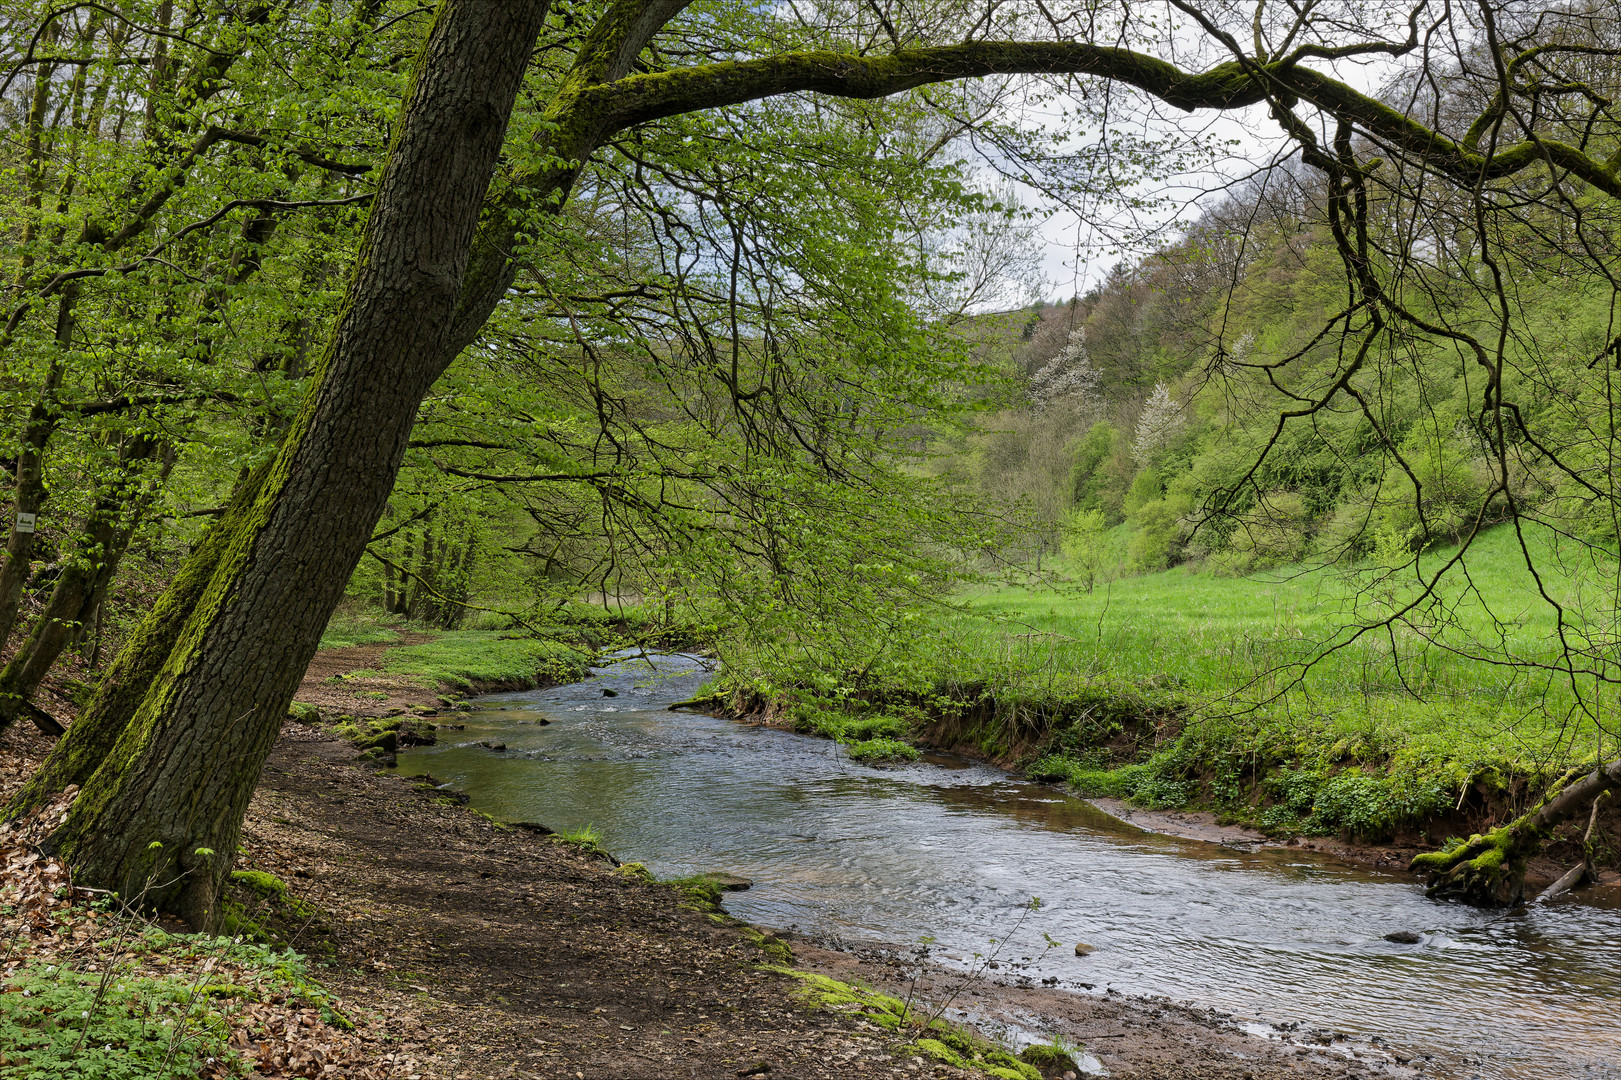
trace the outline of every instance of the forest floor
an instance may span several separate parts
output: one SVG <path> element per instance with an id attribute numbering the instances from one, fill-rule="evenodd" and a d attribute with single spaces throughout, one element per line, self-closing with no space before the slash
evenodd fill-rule
<path id="1" fill-rule="evenodd" d="M 354 748 L 316 725 L 289 720 L 264 770 L 244 827 L 238 868 L 270 873 L 289 887 L 286 901 L 245 901 L 244 917 L 303 952 L 358 1026 L 331 1070 L 288 1051 L 263 1070 L 270 1075 L 338 1075 L 457 1080 L 521 1077 L 551 1080 L 735 1078 L 977 1077 L 986 1073 L 941 1064 L 852 1005 L 819 1006 L 804 997 L 804 982 L 773 967 L 781 939 L 692 906 L 681 890 L 614 867 L 608 860 L 534 830 L 503 825 L 464 807 L 453 795 L 356 761 Z M 1407 1074 L 1388 1059 L 1345 1060 L 1330 1048 L 1287 1045 L 1245 1036 L 1230 1018 L 1162 1002 L 1068 994 L 983 980 L 957 992 L 988 1021 L 1016 1012 L 1053 1016 L 1115 1077 L 1145 1080 L 1282 1080 Z M 910 979 L 883 949 L 839 954 L 795 942 L 797 969 L 894 992 Z M 320 705 L 346 671 L 376 671 L 383 646 L 359 646 L 318 656 L 299 700 Z M 16 724 L 0 737 L 0 799 L 9 793 L 49 746 L 42 736 Z M 370 687 L 369 707 L 382 714 L 437 698 L 416 685 Z M 962 977 L 944 969 L 925 972 L 916 990 L 924 1000 L 947 995 Z"/>

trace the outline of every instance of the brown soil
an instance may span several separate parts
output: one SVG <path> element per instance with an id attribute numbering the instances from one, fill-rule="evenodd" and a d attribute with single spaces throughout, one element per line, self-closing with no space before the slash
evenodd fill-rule
<path id="1" fill-rule="evenodd" d="M 358 717 L 379 717 L 387 714 L 391 707 L 437 706 L 441 693 L 426 688 L 412 676 L 389 675 L 382 671 L 382 657 L 389 649 L 401 645 L 413 645 L 434 641 L 434 634 L 403 630 L 399 642 L 362 645 L 316 652 L 296 696 L 296 701 L 317 706 L 326 714 L 346 714 Z"/>

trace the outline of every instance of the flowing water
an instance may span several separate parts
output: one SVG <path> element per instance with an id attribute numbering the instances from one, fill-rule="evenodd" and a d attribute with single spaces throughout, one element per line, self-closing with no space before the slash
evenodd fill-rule
<path id="1" fill-rule="evenodd" d="M 1275 846 L 1252 852 L 1141 832 L 1080 801 L 980 765 L 939 757 L 884 771 L 851 763 L 834 743 L 665 708 L 695 692 L 707 674 L 692 657 L 622 660 L 575 685 L 479 698 L 461 731 L 441 731 L 439 745 L 400 754 L 401 773 L 428 773 L 470 794 L 472 805 L 505 819 L 539 821 L 564 832 L 591 824 L 620 859 L 641 861 L 662 878 L 718 869 L 753 879 L 753 889 L 726 896 L 727 910 L 750 922 L 819 935 L 883 940 L 903 945 L 932 937 L 936 960 L 964 962 L 993 951 L 1018 974 L 1083 991 L 1155 995 L 1213 1006 L 1258 1024 L 1335 1030 L 1414 1053 L 1433 1076 L 1506 1080 L 1621 1080 L 1621 900 L 1614 892 L 1503 915 L 1429 901 L 1410 876 L 1378 874 Z M 1419 944 L 1392 944 L 1384 936 L 1400 930 L 1421 934 Z M 1096 948 L 1083 958 L 1073 954 L 1078 941 Z"/>

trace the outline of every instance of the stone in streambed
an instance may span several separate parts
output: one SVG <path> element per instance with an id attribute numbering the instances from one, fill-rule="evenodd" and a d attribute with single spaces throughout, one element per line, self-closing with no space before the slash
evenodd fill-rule
<path id="1" fill-rule="evenodd" d="M 1406 930 L 1393 932 L 1384 936 L 1384 940 L 1394 943 L 1411 945 L 1418 944 L 1422 941 L 1422 936 L 1415 932 Z"/>
<path id="2" fill-rule="evenodd" d="M 1087 955 L 1095 951 L 1095 946 L 1082 942 L 1076 944 L 1074 950 L 1075 955 L 1079 957 Z"/>
<path id="3" fill-rule="evenodd" d="M 709 883 L 724 891 L 743 891 L 749 889 L 753 882 L 749 879 L 723 872 L 713 871 L 695 875 L 691 880 Z"/>
<path id="4" fill-rule="evenodd" d="M 615 697 L 619 696 L 618 691 L 607 688 L 601 690 L 602 697 Z"/>
<path id="5" fill-rule="evenodd" d="M 398 736 L 395 730 L 386 730 L 375 734 L 370 737 L 357 740 L 355 744 L 359 750 L 364 751 L 378 749 L 389 755 L 395 754 L 398 747 Z"/>

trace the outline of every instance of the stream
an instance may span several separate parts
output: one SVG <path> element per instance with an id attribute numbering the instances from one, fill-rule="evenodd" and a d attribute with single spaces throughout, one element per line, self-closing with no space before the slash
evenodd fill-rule
<path id="1" fill-rule="evenodd" d="M 877 770 L 851 761 L 830 741 L 665 708 L 692 695 L 709 675 L 695 658 L 674 655 L 622 660 L 573 685 L 479 698 L 434 745 L 399 754 L 400 773 L 430 773 L 471 796 L 473 806 L 507 820 L 540 821 L 562 832 L 593 825 L 605 848 L 666 878 L 718 869 L 754 880 L 752 890 L 725 895 L 726 910 L 750 922 L 832 940 L 879 940 L 905 947 L 930 937 L 935 961 L 963 965 L 996 952 L 999 977 L 1026 977 L 1082 992 L 1157 995 L 1225 1010 L 1254 1034 L 1326 1029 L 1392 1048 L 1428 1075 L 1457 1080 L 1621 1080 L 1621 890 L 1589 890 L 1583 897 L 1506 915 L 1429 901 L 1411 875 L 1378 873 L 1281 846 L 1250 850 L 1142 832 L 1073 797 L 961 759 L 932 755 L 912 765 Z M 1385 934 L 1417 932 L 1418 944 L 1391 943 Z M 1094 946 L 1089 956 L 1074 955 L 1077 941 Z"/>

